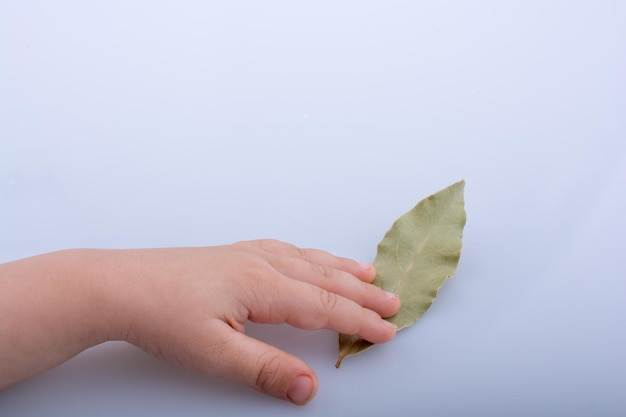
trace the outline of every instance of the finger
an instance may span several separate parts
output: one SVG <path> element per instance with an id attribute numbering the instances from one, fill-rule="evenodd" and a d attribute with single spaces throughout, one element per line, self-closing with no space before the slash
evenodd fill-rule
<path id="1" fill-rule="evenodd" d="M 304 282 L 286 278 L 276 287 L 276 291 L 269 292 L 262 297 L 255 296 L 256 305 L 250 305 L 249 319 L 255 322 L 274 323 L 286 322 L 296 327 L 313 330 L 325 328 L 346 334 L 355 334 L 373 343 L 383 343 L 389 341 L 395 336 L 396 326 L 381 318 L 376 312 L 361 306 L 351 300 L 335 293 Z"/>
<path id="2" fill-rule="evenodd" d="M 221 343 L 217 345 L 213 344 L 216 348 L 208 354 L 215 356 L 212 360 L 206 361 L 211 365 L 205 372 L 209 374 L 232 379 L 245 384 L 262 392 L 277 398 L 288 400 L 298 405 L 303 405 L 312 399 L 317 392 L 318 380 L 311 368 L 298 358 L 274 347 L 247 336 L 234 330 L 223 322 L 219 321 L 214 324 L 221 335 Z"/>
<path id="3" fill-rule="evenodd" d="M 256 248 L 268 253 L 276 255 L 300 259 L 311 263 L 328 266 L 348 273 L 365 282 L 372 282 L 376 274 L 372 265 L 368 263 L 362 263 L 346 258 L 333 255 L 325 251 L 316 249 L 303 249 L 291 244 L 276 240 L 266 239 L 246 242 L 241 242 L 245 245 Z"/>
<path id="4" fill-rule="evenodd" d="M 276 270 L 291 278 L 311 284 L 350 299 L 358 304 L 376 312 L 383 317 L 389 317 L 397 313 L 400 307 L 400 298 L 395 294 L 387 292 L 376 286 L 364 282 L 349 273 L 323 264 L 311 263 L 298 258 L 284 257 L 275 257 L 268 260 Z"/>

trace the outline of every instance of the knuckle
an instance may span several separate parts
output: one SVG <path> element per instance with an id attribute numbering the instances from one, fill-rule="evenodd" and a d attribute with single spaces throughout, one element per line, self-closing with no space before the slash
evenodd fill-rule
<path id="1" fill-rule="evenodd" d="M 293 244 L 285 242 L 278 241 L 274 241 L 273 247 L 275 252 L 280 255 L 299 258 L 306 260 L 310 259 L 309 250 L 301 248 Z"/>
<path id="2" fill-rule="evenodd" d="M 315 275 L 316 275 L 325 281 L 329 281 L 333 280 L 335 276 L 334 269 L 328 266 L 320 264 L 314 263 L 311 264 L 311 267 Z"/>
<path id="3" fill-rule="evenodd" d="M 254 241 L 256 245 L 263 249 L 273 249 L 280 246 L 281 242 L 275 239 L 261 239 Z"/>
<path id="4" fill-rule="evenodd" d="M 262 251 L 282 256 L 298 258 L 308 262 L 315 262 L 317 250 L 302 248 L 290 243 L 274 239 L 261 239 L 252 241 L 240 242 L 249 247 L 259 249 Z"/>
<path id="5" fill-rule="evenodd" d="M 327 317 L 334 313 L 337 308 L 339 303 L 339 299 L 338 295 L 332 292 L 323 289 L 320 293 L 320 300 L 322 308 L 324 312 Z"/>
<path id="6" fill-rule="evenodd" d="M 280 388 L 281 382 L 281 375 L 280 371 L 281 365 L 281 361 L 280 354 L 275 352 L 267 352 L 259 357 L 259 363 L 257 376 L 255 384 L 258 390 L 269 393 L 276 392 Z"/>
<path id="7" fill-rule="evenodd" d="M 280 254 L 286 256 L 294 257 L 303 259 L 308 261 L 309 257 L 308 250 L 299 247 L 293 244 L 289 243 L 282 242 L 281 246 L 281 250 Z"/>
<path id="8" fill-rule="evenodd" d="M 243 251 L 249 251 L 259 247 L 258 241 L 240 241 L 232 244 L 231 247 L 238 250 Z"/>
<path id="9" fill-rule="evenodd" d="M 279 241 L 272 239 L 257 239 L 253 240 L 246 240 L 237 242 L 232 245 L 244 249 L 254 249 L 258 250 L 269 251 L 280 245 Z"/>
<path id="10" fill-rule="evenodd" d="M 285 256 L 300 256 L 303 250 L 292 244 L 284 242 L 274 239 L 259 239 L 261 240 L 250 241 L 254 246 L 264 251 L 278 255 Z"/>
<path id="11" fill-rule="evenodd" d="M 301 248 L 297 246 L 293 246 L 294 255 L 306 261 L 310 261 L 311 259 L 311 254 L 309 250 Z"/>

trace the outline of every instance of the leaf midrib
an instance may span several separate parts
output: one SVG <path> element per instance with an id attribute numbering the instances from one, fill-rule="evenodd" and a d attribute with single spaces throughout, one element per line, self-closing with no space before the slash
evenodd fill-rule
<path id="1" fill-rule="evenodd" d="M 431 237 L 434 231 L 440 227 L 444 219 L 451 208 L 453 204 L 456 197 L 456 192 L 450 202 L 438 220 L 430 229 L 428 233 L 417 249 L 415 254 L 412 258 L 406 270 L 404 271 L 399 280 L 393 288 L 392 292 L 397 294 L 400 286 L 405 280 L 407 277 L 409 272 L 413 267 L 418 258 L 421 253 L 424 246 Z"/>

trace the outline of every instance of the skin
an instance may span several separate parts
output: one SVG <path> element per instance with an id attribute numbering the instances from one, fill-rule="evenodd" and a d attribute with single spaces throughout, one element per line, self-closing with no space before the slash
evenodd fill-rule
<path id="1" fill-rule="evenodd" d="M 395 336 L 396 328 L 380 317 L 390 317 L 398 311 L 400 304 L 398 297 L 370 284 L 375 275 L 374 267 L 314 249 L 301 249 L 286 243 L 270 240 L 260 240 L 215 247 L 131 250 L 78 249 L 55 252 L 0 264 L 0 369 L 0 389 L 61 364 L 87 348 L 111 340 L 125 340 L 164 360 L 207 375 L 233 379 L 275 397 L 303 405 L 313 398 L 317 390 L 318 380 L 312 369 L 296 357 L 244 334 L 245 320 L 262 323 L 287 323 L 303 329 L 325 328 L 348 334 L 356 334 L 374 343 L 387 342 Z"/>

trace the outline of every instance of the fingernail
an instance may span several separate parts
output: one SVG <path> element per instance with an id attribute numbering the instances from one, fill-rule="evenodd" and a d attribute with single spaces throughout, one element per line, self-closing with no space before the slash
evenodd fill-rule
<path id="1" fill-rule="evenodd" d="M 391 328 L 397 330 L 397 326 L 394 324 L 386 320 L 383 320 L 383 323 L 386 327 Z"/>
<path id="2" fill-rule="evenodd" d="M 360 262 L 359 265 L 361 269 L 366 270 L 370 270 L 372 269 L 372 265 L 370 263 Z"/>
<path id="3" fill-rule="evenodd" d="M 387 297 L 391 299 L 395 300 L 399 298 L 398 294 L 391 292 L 386 292 Z"/>
<path id="4" fill-rule="evenodd" d="M 306 404 L 311 397 L 313 393 L 314 384 L 311 378 L 307 376 L 301 375 L 296 378 L 287 392 L 287 396 L 290 401 L 297 405 L 302 405 Z"/>

